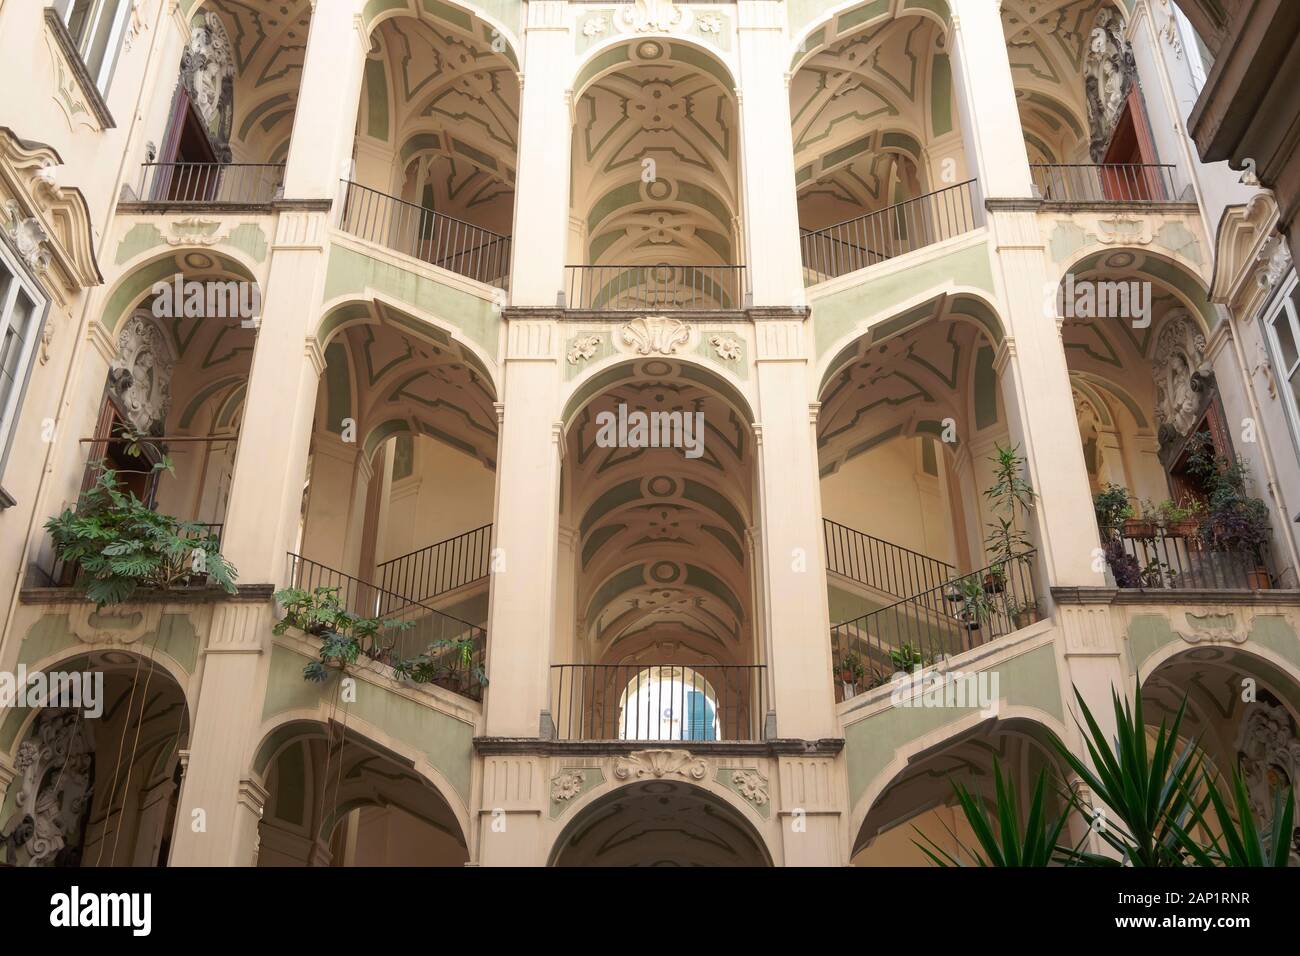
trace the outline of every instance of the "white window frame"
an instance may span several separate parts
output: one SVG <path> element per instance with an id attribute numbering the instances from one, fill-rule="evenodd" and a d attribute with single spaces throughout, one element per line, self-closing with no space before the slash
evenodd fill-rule
<path id="1" fill-rule="evenodd" d="M 1279 320 L 1288 322 L 1299 354 L 1300 352 L 1300 310 L 1292 297 L 1300 281 L 1294 269 L 1279 285 L 1273 299 L 1263 313 L 1261 319 L 1270 357 L 1274 369 L 1275 387 L 1281 396 L 1295 449 L 1300 455 L 1300 407 L 1290 383 L 1291 376 L 1300 368 L 1300 356 L 1290 368 L 1285 367 L 1282 349 L 1277 334 L 1276 325 Z"/>
<path id="2" fill-rule="evenodd" d="M 0 266 L 11 278 L 9 287 L 0 303 L 0 348 L 15 317 L 15 307 L 20 290 L 33 304 L 30 333 L 23 342 L 23 350 L 15 367 L 13 387 L 0 408 L 0 482 L 2 482 L 17 423 L 30 379 L 38 344 L 42 337 L 49 310 L 50 298 L 23 266 L 20 258 L 5 240 L 0 240 Z M 7 497 L 1 490 L 0 496 Z"/>
<path id="3" fill-rule="evenodd" d="M 95 44 L 95 40 L 105 28 L 109 31 L 102 61 L 96 74 L 92 78 L 101 94 L 105 93 L 115 67 L 131 5 L 130 0 L 92 0 L 92 5 L 83 35 L 77 43 L 78 50 L 89 71 L 88 58 Z M 55 0 L 54 8 L 65 25 L 69 24 L 76 0 Z"/>

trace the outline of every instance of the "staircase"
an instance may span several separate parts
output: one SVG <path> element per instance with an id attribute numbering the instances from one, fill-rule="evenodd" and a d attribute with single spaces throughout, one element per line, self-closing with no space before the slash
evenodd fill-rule
<path id="1" fill-rule="evenodd" d="M 439 603 L 487 577 L 490 569 L 492 525 L 488 524 L 378 564 L 375 575 L 378 586 L 385 591 L 415 602 L 426 602 L 438 599 Z"/>

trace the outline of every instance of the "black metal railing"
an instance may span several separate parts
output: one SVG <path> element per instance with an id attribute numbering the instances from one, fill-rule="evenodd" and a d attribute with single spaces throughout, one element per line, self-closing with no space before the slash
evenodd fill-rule
<path id="1" fill-rule="evenodd" d="M 597 265 L 566 265 L 565 306 L 570 309 L 605 311 L 728 311 L 744 309 L 747 290 L 745 266 L 735 265 L 623 264 Z"/>
<path id="2" fill-rule="evenodd" d="M 1178 201 L 1174 178 L 1175 167 L 1171 165 L 1140 164 L 1036 164 L 1031 166 L 1032 180 L 1041 198 L 1049 202 L 1095 203 L 1131 202 L 1169 203 Z"/>
<path id="3" fill-rule="evenodd" d="M 417 601 L 426 601 L 486 577 L 490 569 L 492 524 L 483 526 L 381 563 L 377 566 L 375 575 L 381 588 Z"/>
<path id="4" fill-rule="evenodd" d="M 951 579 L 941 585 L 830 628 L 833 662 L 838 684 L 860 689 L 886 684 L 895 673 L 907 672 L 981 645 L 1033 623 L 1040 616 L 1034 578 L 1035 551 L 1029 551 L 1011 560 Z"/>
<path id="5" fill-rule="evenodd" d="M 1229 549 L 1214 546 L 1202 537 L 1198 523 L 1186 522 L 1164 525 L 1154 521 L 1136 520 L 1118 528 L 1101 528 L 1109 574 L 1117 587 L 1128 589 L 1217 590 L 1268 590 L 1273 588 L 1275 581 L 1266 547 Z"/>
<path id="6" fill-rule="evenodd" d="M 141 201 L 160 203 L 193 204 L 226 204 L 253 205 L 266 204 L 283 197 L 285 164 L 176 163 L 143 163 L 139 196 Z"/>
<path id="7" fill-rule="evenodd" d="M 800 243 L 806 283 L 812 284 L 856 271 L 974 230 L 984 222 L 978 204 L 976 180 L 969 181 L 903 201 L 874 212 L 817 230 L 801 230 Z"/>
<path id="8" fill-rule="evenodd" d="M 827 569 L 866 586 L 899 598 L 907 598 L 939 586 L 958 575 L 955 566 L 926 555 L 861 532 L 828 519 L 823 519 Z"/>
<path id="9" fill-rule="evenodd" d="M 485 629 L 342 572 L 292 553 L 288 553 L 288 586 L 310 591 L 323 587 L 337 589 L 337 599 L 347 611 L 364 618 L 377 618 L 406 627 L 383 631 L 375 646 L 367 652 L 371 658 L 387 664 L 425 657 L 437 675 L 432 682 L 479 701 L 482 695 L 486 648 Z"/>
<path id="10" fill-rule="evenodd" d="M 511 252 L 511 238 L 436 211 L 345 180 L 339 228 L 364 240 L 376 243 L 479 282 L 505 288 L 508 282 Z"/>
<path id="11" fill-rule="evenodd" d="M 765 666 L 761 665 L 563 664 L 551 666 L 551 712 L 558 740 L 712 741 L 761 741 L 767 702 Z"/>

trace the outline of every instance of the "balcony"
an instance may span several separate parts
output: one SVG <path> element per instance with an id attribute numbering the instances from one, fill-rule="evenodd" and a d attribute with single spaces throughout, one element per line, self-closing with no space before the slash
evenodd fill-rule
<path id="1" fill-rule="evenodd" d="M 504 289 L 508 287 L 512 239 L 420 205 L 391 196 L 350 181 L 343 181 L 344 195 L 338 228 L 365 241 L 377 244 L 478 282 Z"/>
<path id="2" fill-rule="evenodd" d="M 590 664 L 560 664 L 551 666 L 551 712 L 555 727 L 555 739 L 562 741 L 624 741 L 657 742 L 705 741 L 762 742 L 767 700 L 765 665 Z"/>
<path id="3" fill-rule="evenodd" d="M 477 701 L 482 699 L 486 650 L 486 629 L 437 610 L 425 603 L 385 589 L 291 552 L 288 557 L 288 586 L 311 592 L 319 588 L 337 589 L 337 599 L 345 610 L 359 617 L 403 626 L 389 632 L 368 651 L 368 656 L 377 663 L 389 665 L 418 658 L 425 659 L 433 676 L 432 683 Z"/>
<path id="4" fill-rule="evenodd" d="M 1120 526 L 1101 529 L 1109 575 L 1120 589 L 1169 590 L 1233 590 L 1264 591 L 1273 589 L 1277 583 L 1265 546 L 1229 548 L 1215 545 L 1205 539 L 1195 521 L 1166 523 L 1138 518 L 1129 520 Z"/>
<path id="5" fill-rule="evenodd" d="M 144 163 L 137 200 L 142 203 L 172 206 L 262 206 L 283 198 L 284 164 Z"/>
<path id="6" fill-rule="evenodd" d="M 895 674 L 913 672 L 1020 630 L 1039 620 L 1039 603 L 1034 576 L 1035 551 L 1029 551 L 1014 558 L 962 576 L 831 628 L 830 632 L 838 698 L 849 699 L 863 691 L 888 684 Z"/>
<path id="7" fill-rule="evenodd" d="M 566 266 L 564 304 L 569 310 L 633 312 L 701 312 L 736 311 L 745 307 L 748 292 L 746 268 L 738 265 L 604 264 Z"/>
<path id="8" fill-rule="evenodd" d="M 1174 180 L 1175 167 L 1171 165 L 1137 164 L 1031 164 L 1032 181 L 1039 196 L 1046 202 L 1053 203 L 1089 205 L 1123 203 L 1170 204 L 1180 202 Z"/>
<path id="9" fill-rule="evenodd" d="M 816 230 L 801 230 L 800 244 L 806 285 L 811 285 L 854 272 L 972 231 L 982 225 L 982 216 L 978 206 L 977 181 L 972 180 L 901 202 L 862 216 Z"/>

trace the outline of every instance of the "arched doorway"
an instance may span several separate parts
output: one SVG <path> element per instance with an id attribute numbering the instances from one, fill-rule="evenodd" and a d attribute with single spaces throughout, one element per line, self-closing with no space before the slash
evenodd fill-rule
<path id="1" fill-rule="evenodd" d="M 268 796 L 259 830 L 258 866 L 463 866 L 469 859 L 467 842 L 451 805 L 412 761 L 335 720 L 326 725 L 311 721 L 296 721 L 275 730 L 263 743 L 256 762 L 266 781 Z"/>
<path id="2" fill-rule="evenodd" d="M 20 775 L 10 784 L 0 815 L 0 862 L 18 866 L 163 866 L 167 864 L 181 775 L 180 753 L 187 745 L 191 719 L 183 689 L 165 668 L 140 655 L 115 649 L 77 656 L 41 669 L 53 689 L 56 679 L 65 690 L 79 684 L 77 707 L 62 697 L 36 710 L 24 727 L 12 759 Z M 7 719 L 21 719 L 22 711 L 14 709 Z"/>
<path id="3" fill-rule="evenodd" d="M 708 791 L 683 783 L 658 780 L 634 783 L 599 799 L 582 810 L 561 834 L 552 852 L 550 865 L 558 867 L 686 866 L 699 867 L 738 866 L 768 867 L 772 862 L 761 837 L 739 812 Z"/>

